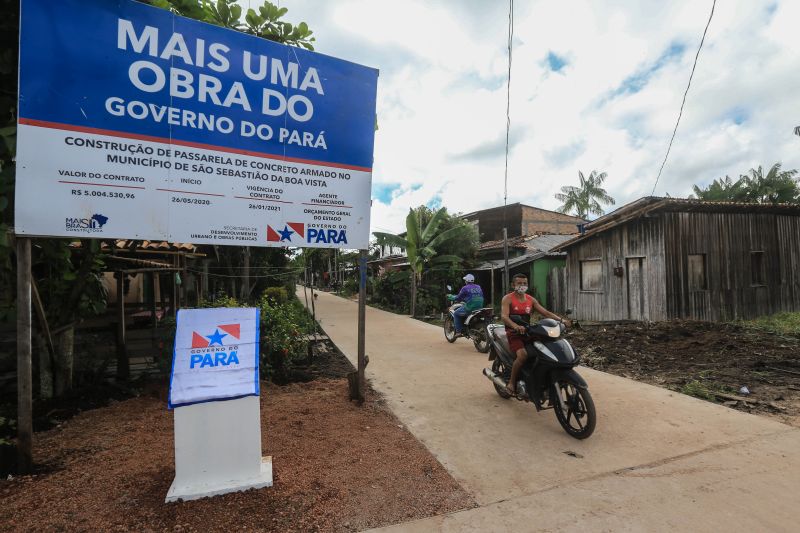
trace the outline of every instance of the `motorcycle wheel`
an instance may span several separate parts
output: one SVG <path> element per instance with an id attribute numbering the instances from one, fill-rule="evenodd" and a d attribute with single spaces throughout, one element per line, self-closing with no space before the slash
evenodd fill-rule
<path id="1" fill-rule="evenodd" d="M 443 328 L 445 337 L 448 342 L 451 343 L 455 342 L 456 338 L 456 335 L 454 323 L 452 316 L 448 315 L 445 319 Z"/>
<path id="2" fill-rule="evenodd" d="M 500 359 L 499 357 L 496 357 L 493 362 L 492 367 L 492 371 L 497 375 L 503 377 L 505 380 L 509 377 L 511 369 L 506 367 Z M 506 389 L 494 384 L 495 389 L 497 393 L 501 398 L 505 399 L 509 399 L 511 396 L 509 392 Z"/>
<path id="3" fill-rule="evenodd" d="M 488 331 L 485 324 L 481 324 L 478 329 L 474 332 L 473 337 L 473 343 L 476 350 L 481 353 L 489 353 L 490 345 L 488 337 Z"/>
<path id="4" fill-rule="evenodd" d="M 563 380 L 553 384 L 550 401 L 554 408 L 557 419 L 565 431 L 571 436 L 577 439 L 586 439 L 594 432 L 596 424 L 596 412 L 592 397 L 587 389 L 578 387 L 573 381 Z M 565 409 L 562 409 L 558 397 L 562 400 Z"/>

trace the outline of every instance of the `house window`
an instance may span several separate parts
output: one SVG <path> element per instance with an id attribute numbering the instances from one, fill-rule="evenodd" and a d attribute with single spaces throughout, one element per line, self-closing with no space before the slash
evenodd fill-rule
<path id="1" fill-rule="evenodd" d="M 707 280 L 706 254 L 688 254 L 688 273 L 689 291 L 703 291 L 708 289 Z"/>
<path id="2" fill-rule="evenodd" d="M 580 261 L 580 287 L 582 291 L 593 291 L 597 292 L 601 291 L 602 286 L 601 283 L 601 259 L 592 259 Z"/>
<path id="3" fill-rule="evenodd" d="M 751 285 L 766 285 L 766 278 L 764 258 L 764 251 L 754 251 L 750 253 L 751 261 Z"/>

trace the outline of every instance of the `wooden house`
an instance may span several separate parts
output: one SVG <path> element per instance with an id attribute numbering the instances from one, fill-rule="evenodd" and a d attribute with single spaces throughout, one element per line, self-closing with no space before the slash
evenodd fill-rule
<path id="1" fill-rule="evenodd" d="M 566 273 L 566 306 L 574 308 L 576 318 L 596 321 L 629 320 L 656 321 L 675 318 L 720 321 L 754 317 L 784 311 L 800 311 L 800 205 L 780 204 L 775 205 L 714 202 L 670 198 L 644 197 L 586 225 L 584 233 L 554 249 L 567 252 Z"/>

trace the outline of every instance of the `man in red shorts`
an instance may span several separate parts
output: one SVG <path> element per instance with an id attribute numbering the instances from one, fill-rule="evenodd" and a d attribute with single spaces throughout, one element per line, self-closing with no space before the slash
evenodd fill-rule
<path id="1" fill-rule="evenodd" d="M 537 300 L 527 293 L 528 287 L 527 275 L 517 273 L 512 280 L 513 291 L 502 298 L 501 306 L 501 318 L 506 327 L 507 337 L 511 351 L 516 354 L 507 388 L 512 395 L 516 395 L 516 385 L 519 373 L 528 356 L 527 352 L 524 346 L 525 332 L 525 327 L 515 323 L 510 319 L 510 315 L 518 315 L 529 325 L 532 311 L 536 311 L 544 317 L 562 321 L 561 317 L 545 309 Z M 571 322 L 567 319 L 563 319 L 565 325 L 570 326 Z"/>

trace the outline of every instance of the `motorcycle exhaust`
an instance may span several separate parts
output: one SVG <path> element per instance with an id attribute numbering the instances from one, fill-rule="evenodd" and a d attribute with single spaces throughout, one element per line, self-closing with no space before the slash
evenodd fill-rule
<path id="1" fill-rule="evenodd" d="M 483 368 L 483 374 L 496 385 L 503 388 L 506 388 L 506 383 L 502 379 L 502 378 L 497 375 L 491 370 L 488 368 Z"/>

